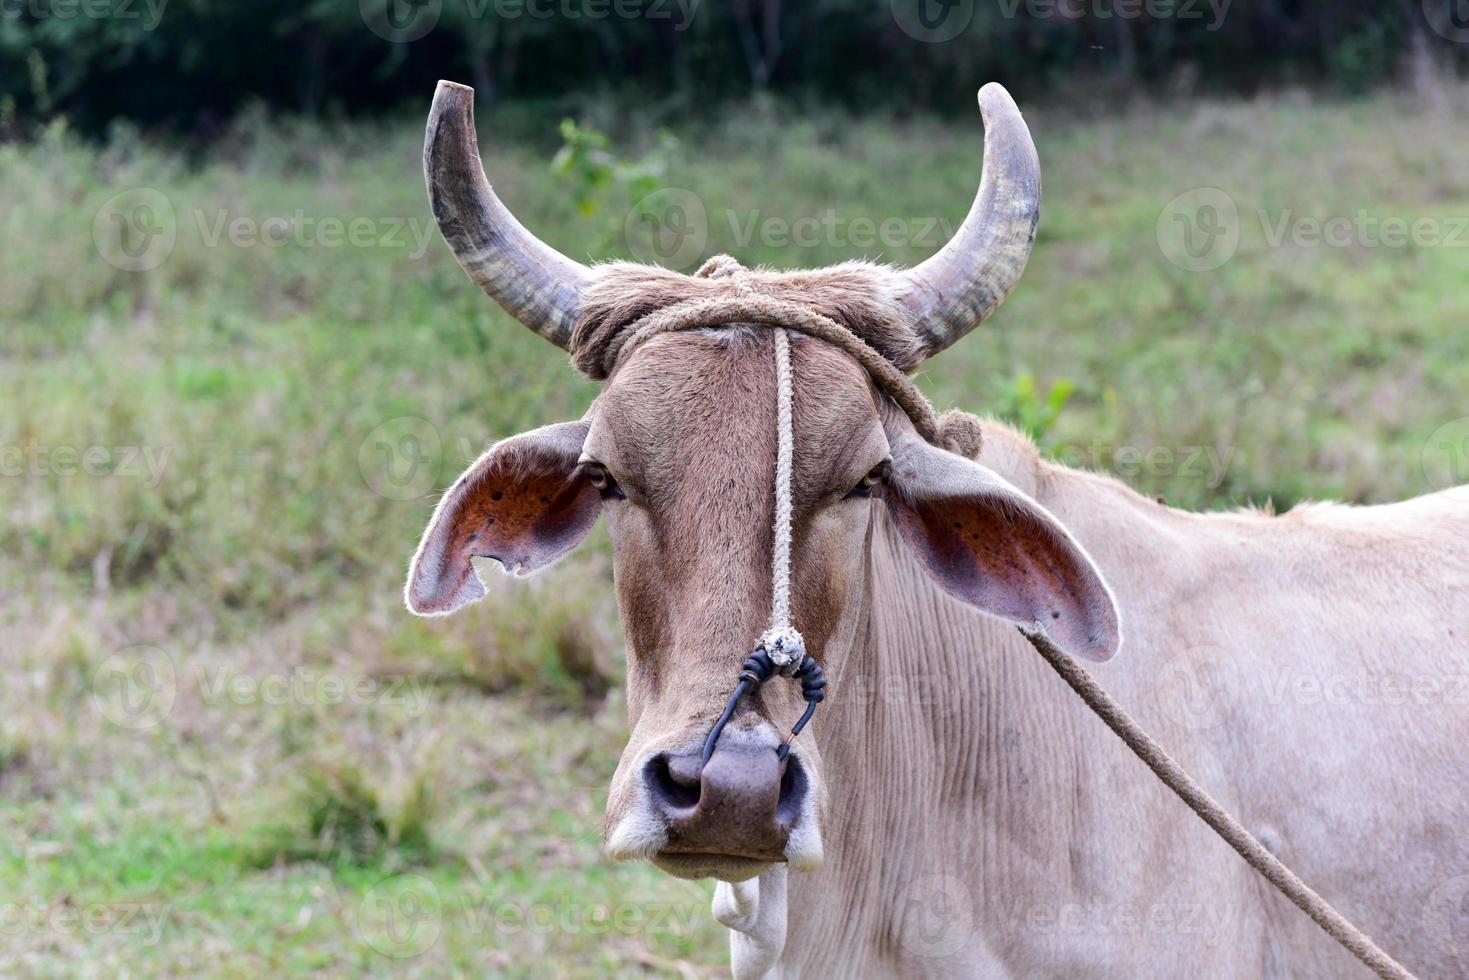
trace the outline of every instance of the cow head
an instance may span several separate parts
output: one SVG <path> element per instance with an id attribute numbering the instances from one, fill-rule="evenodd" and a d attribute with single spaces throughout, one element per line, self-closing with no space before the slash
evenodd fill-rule
<path id="1" fill-rule="evenodd" d="M 617 859 L 647 858 L 674 874 L 740 880 L 783 860 L 799 870 L 821 863 L 824 780 L 816 738 L 802 738 L 783 762 L 775 751 L 803 706 L 795 684 L 768 683 L 742 703 L 705 766 L 700 750 L 770 612 L 776 393 L 771 330 L 736 326 L 662 334 L 637 346 L 607 368 L 606 385 L 585 417 L 505 439 L 478 459 L 442 498 L 412 562 L 405 599 L 415 614 L 445 614 L 485 593 L 469 559 L 489 556 L 517 575 L 536 571 L 570 551 L 606 513 L 627 650 L 630 737 L 613 781 L 606 823 L 606 849 Z M 884 513 L 942 589 L 986 612 L 1021 624 L 1043 624 L 1057 644 L 1091 660 L 1108 657 L 1118 644 L 1117 616 L 1105 586 L 1084 552 L 1043 508 L 975 461 L 928 444 L 847 352 L 797 333 L 792 339 L 794 464 L 792 614 L 813 656 L 832 674 L 861 637 L 871 532 Z M 1039 166 L 1024 124 L 1004 89 L 990 85 L 979 94 L 988 130 L 982 183 L 972 210 L 952 242 L 909 272 L 859 265 L 807 273 L 759 273 L 759 289 L 799 298 L 851 326 L 904 370 L 949 345 L 989 315 L 1019 278 L 1033 239 L 1039 192 Z M 717 283 L 644 267 L 585 267 L 562 256 L 527 232 L 498 201 L 479 167 L 470 89 L 441 82 L 428 127 L 425 161 L 430 197 L 441 229 L 469 276 L 522 323 L 574 354 L 587 373 L 599 374 L 578 344 L 609 321 L 722 287 Z M 882 330 L 893 321 L 906 325 L 900 336 Z"/>

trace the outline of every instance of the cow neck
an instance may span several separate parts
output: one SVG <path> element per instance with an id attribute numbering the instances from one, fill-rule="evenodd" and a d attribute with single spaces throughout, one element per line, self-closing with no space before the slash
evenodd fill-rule
<path id="1" fill-rule="evenodd" d="M 985 696 L 1001 692 L 1001 709 L 1016 717 L 1028 691 L 1005 678 L 1000 638 L 987 631 L 981 616 L 953 616 L 927 630 L 914 629 L 911 617 L 931 615 L 956 604 L 924 601 L 940 590 L 930 582 L 926 591 L 912 557 L 904 555 L 896 531 L 880 512 L 873 517 L 882 527 L 868 556 L 865 588 L 883 603 L 881 612 L 909 617 L 903 643 L 893 643 L 890 624 L 867 622 L 866 643 L 850 652 L 839 678 L 851 676 L 913 671 L 915 658 L 949 682 L 931 685 L 939 703 L 890 709 L 882 699 L 865 720 L 860 705 L 834 713 L 820 743 L 832 777 L 833 811 L 845 814 L 845 841 L 837 840 L 835 848 L 858 854 L 875 849 L 851 846 L 863 827 L 924 826 L 931 835 L 944 821 L 921 811 L 937 791 L 961 803 L 977 793 L 987 828 L 1006 827 L 1017 838 L 1024 836 L 1026 820 L 1010 812 L 998 819 L 984 804 L 1013 805 L 1002 792 L 984 798 L 985 781 L 968 778 L 975 767 L 1003 766 L 1003 753 L 995 760 L 975 760 L 963 744 L 952 766 L 941 755 L 950 739 L 935 736 L 930 748 L 942 778 L 926 786 L 887 749 L 895 732 L 940 732 L 943 718 L 965 719 L 958 735 L 973 735 L 974 720 L 990 708 Z M 1057 648 L 1043 632 L 1019 631 L 1080 699 L 1183 803 L 1256 871 L 1353 956 L 1384 980 L 1414 980 L 1413 975 L 1307 884 L 1189 775 L 1073 657 Z M 1143 512 L 1148 501 L 1107 478 L 1045 465 L 1032 455 L 1030 481 L 1020 472 L 1000 473 L 1026 483 L 1043 505 L 1064 498 L 1082 508 L 1104 495 L 1124 494 L 1132 505 L 1122 508 L 1133 519 L 1155 526 L 1150 538 L 1170 525 L 1169 515 L 1206 524 L 1201 515 L 1185 515 L 1157 505 L 1159 512 Z M 1048 759 L 1032 759 L 1034 771 L 1074 782 L 1083 777 L 1063 747 L 1075 744 L 1076 732 L 1059 730 L 1057 713 L 1049 714 L 1047 738 L 1034 740 L 1029 752 L 1050 750 Z M 854 785 L 864 768 L 884 774 L 886 793 L 865 792 L 844 800 L 837 779 Z M 825 924 L 850 939 L 872 930 L 849 912 L 841 922 Z M 886 886 L 912 881 L 914 868 L 891 868 L 882 876 Z M 908 735 L 903 753 L 922 749 L 921 736 Z M 943 647 L 953 645 L 964 660 L 942 660 Z M 887 572 L 880 594 L 872 588 L 879 570 Z M 1242 518 L 1226 514 L 1212 523 L 1228 526 Z M 1068 508 L 1055 508 L 1064 521 Z M 935 728 L 926 729 L 921 712 Z M 884 809 L 876 815 L 863 807 Z"/>

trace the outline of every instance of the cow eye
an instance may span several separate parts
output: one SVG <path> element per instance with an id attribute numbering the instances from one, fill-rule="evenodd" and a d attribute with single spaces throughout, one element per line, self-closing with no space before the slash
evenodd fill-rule
<path id="1" fill-rule="evenodd" d="M 875 491 L 880 488 L 887 476 L 890 466 L 889 461 L 884 461 L 870 470 L 856 486 L 852 488 L 846 496 L 847 499 L 857 499 L 873 497 Z"/>
<path id="2" fill-rule="evenodd" d="M 602 464 L 590 460 L 582 463 L 582 470 L 589 483 L 600 492 L 603 499 L 626 499 L 624 493 L 617 482 Z"/>

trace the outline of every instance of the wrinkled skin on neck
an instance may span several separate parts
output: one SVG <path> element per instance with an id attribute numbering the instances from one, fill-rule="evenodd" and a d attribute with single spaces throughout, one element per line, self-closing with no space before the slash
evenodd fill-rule
<path id="1" fill-rule="evenodd" d="M 617 857 L 652 856 L 659 843 L 656 828 L 638 828 L 642 768 L 658 752 L 682 752 L 701 745 L 736 682 L 740 665 L 768 624 L 770 607 L 776 393 L 771 333 L 767 330 L 672 335 L 655 339 L 628 357 L 595 405 L 585 453 L 607 467 L 627 497 L 606 507 L 628 663 L 627 696 L 631 734 L 612 784 L 607 815 L 608 848 Z M 830 346 L 796 336 L 792 342 L 794 466 L 793 482 L 792 613 L 812 655 L 829 670 L 851 648 L 858 625 L 872 500 L 848 495 L 889 453 L 876 392 L 857 364 Z M 786 734 L 804 706 L 796 684 L 777 679 L 745 699 L 722 740 L 742 735 L 773 745 Z M 811 785 L 811 808 L 818 811 L 824 783 L 813 739 L 794 743 Z M 794 864 L 814 866 L 821 859 L 817 820 L 810 820 L 796 853 L 786 854 Z"/>

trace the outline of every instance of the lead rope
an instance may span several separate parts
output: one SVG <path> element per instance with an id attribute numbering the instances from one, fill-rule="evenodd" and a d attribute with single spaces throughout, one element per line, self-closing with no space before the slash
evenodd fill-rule
<path id="1" fill-rule="evenodd" d="M 1188 775 L 1170 755 L 1141 728 L 1128 712 L 1109 696 L 1077 660 L 1055 646 L 1041 630 L 1020 629 L 1022 633 L 1046 661 L 1152 772 L 1249 864 L 1361 962 L 1384 980 L 1416 980 L 1415 976 L 1386 953 L 1276 857 L 1205 790 Z"/>
<path id="2" fill-rule="evenodd" d="M 785 760 L 792 740 L 800 734 L 823 699 L 827 683 L 821 667 L 807 653 L 802 636 L 790 622 L 790 556 L 792 529 L 792 481 L 793 461 L 792 378 L 788 329 L 774 328 L 774 338 L 777 396 L 777 453 L 774 484 L 775 508 L 772 559 L 772 597 L 770 626 L 761 637 L 757 647 L 742 665 L 739 681 L 724 710 L 706 739 L 702 760 L 707 766 L 719 737 L 742 697 L 778 673 L 799 680 L 807 707 L 777 751 L 778 759 Z"/>

